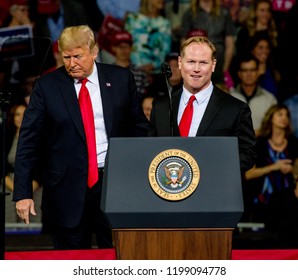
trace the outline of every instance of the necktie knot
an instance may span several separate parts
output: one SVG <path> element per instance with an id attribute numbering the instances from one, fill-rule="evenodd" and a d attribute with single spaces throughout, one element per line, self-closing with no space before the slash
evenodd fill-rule
<path id="1" fill-rule="evenodd" d="M 88 81 L 88 79 L 86 78 L 83 79 L 79 81 L 81 84 L 81 86 L 80 93 L 87 95 L 85 94 L 89 94 L 88 90 L 86 86 L 86 84 Z"/>
<path id="2" fill-rule="evenodd" d="M 188 103 L 193 103 L 196 99 L 196 98 L 193 94 L 189 99 Z"/>
<path id="3" fill-rule="evenodd" d="M 88 81 L 88 79 L 86 78 L 84 78 L 80 80 L 80 83 L 83 85 L 81 86 L 85 86 Z"/>
<path id="4" fill-rule="evenodd" d="M 81 83 L 81 87 L 79 91 L 79 97 L 78 95 L 79 100 L 80 108 L 81 106 L 81 111 L 85 109 L 84 108 L 85 106 L 89 107 L 92 106 L 90 98 L 88 89 L 86 85 L 86 84 L 88 81 L 88 79 L 86 78 L 79 80 L 79 83 Z"/>

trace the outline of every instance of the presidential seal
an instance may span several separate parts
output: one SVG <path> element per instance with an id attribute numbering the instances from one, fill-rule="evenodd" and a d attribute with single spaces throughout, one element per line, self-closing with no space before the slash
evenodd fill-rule
<path id="1" fill-rule="evenodd" d="M 176 201 L 182 200 L 190 196 L 196 189 L 199 183 L 200 177 L 200 172 L 199 167 L 195 159 L 188 153 L 182 150 L 174 149 L 170 149 L 162 152 L 157 155 L 152 161 L 149 167 L 148 176 L 151 187 L 156 194 L 162 198 L 167 200 Z"/>

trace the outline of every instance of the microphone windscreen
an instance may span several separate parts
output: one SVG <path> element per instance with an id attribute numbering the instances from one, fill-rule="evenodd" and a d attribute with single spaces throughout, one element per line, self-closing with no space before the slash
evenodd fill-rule
<path id="1" fill-rule="evenodd" d="M 163 62 L 161 65 L 161 72 L 165 75 L 166 75 L 167 78 L 170 78 L 172 76 L 172 72 L 170 67 L 168 63 L 167 62 Z"/>

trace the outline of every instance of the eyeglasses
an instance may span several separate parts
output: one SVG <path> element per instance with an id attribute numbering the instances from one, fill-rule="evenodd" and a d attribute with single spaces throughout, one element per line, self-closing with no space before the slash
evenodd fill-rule
<path id="1" fill-rule="evenodd" d="M 249 72 L 253 72 L 257 71 L 257 68 L 249 68 L 251 69 L 247 68 L 240 68 L 240 71 L 245 73 Z"/>

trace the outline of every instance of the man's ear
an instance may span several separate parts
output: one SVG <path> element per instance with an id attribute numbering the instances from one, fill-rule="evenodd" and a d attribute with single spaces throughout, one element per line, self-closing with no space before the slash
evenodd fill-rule
<path id="1" fill-rule="evenodd" d="M 181 71 L 181 66 L 182 60 L 181 56 L 178 56 L 178 66 Z"/>

